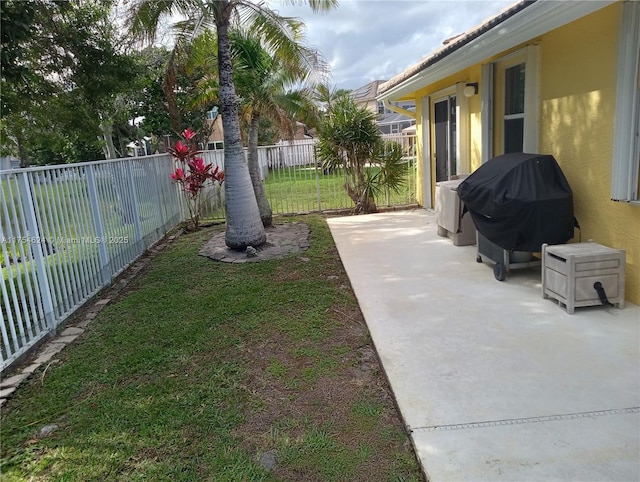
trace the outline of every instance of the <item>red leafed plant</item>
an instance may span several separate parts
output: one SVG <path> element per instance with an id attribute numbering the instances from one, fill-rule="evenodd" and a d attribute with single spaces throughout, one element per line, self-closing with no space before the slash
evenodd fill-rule
<path id="1" fill-rule="evenodd" d="M 173 155 L 175 163 L 175 171 L 170 175 L 172 179 L 180 185 L 188 208 L 193 229 L 197 230 L 199 225 L 203 191 L 208 184 L 222 183 L 224 179 L 224 172 L 217 167 L 213 168 L 211 164 L 205 164 L 203 158 L 198 156 L 202 153 L 196 149 L 194 140 L 196 133 L 187 129 L 181 133 L 181 139 L 169 151 Z"/>

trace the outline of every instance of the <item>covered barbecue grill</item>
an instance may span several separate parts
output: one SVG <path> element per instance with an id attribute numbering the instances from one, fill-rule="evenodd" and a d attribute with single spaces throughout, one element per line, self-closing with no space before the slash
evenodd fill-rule
<path id="1" fill-rule="evenodd" d="M 478 261 L 487 258 L 495 263 L 494 272 L 497 279 L 503 280 L 510 267 L 523 267 L 515 264 L 530 266 L 529 260 L 518 259 L 513 263 L 514 257 L 541 251 L 542 244 L 564 244 L 573 237 L 576 224 L 573 212 L 573 200 L 572 191 L 562 171 L 552 155 L 510 153 L 492 158 L 459 184 L 458 193 L 470 214 L 478 232 Z"/>

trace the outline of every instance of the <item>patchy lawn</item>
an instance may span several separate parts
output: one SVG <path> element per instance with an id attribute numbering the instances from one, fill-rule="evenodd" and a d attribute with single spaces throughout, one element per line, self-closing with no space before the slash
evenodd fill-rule
<path id="1" fill-rule="evenodd" d="M 306 252 L 286 259 L 242 264 L 217 263 L 197 255 L 198 250 L 221 226 L 182 236 L 152 261 L 147 271 L 129 286 L 126 293 L 110 303 L 89 326 L 83 336 L 59 355 L 60 362 L 34 374 L 2 408 L 2 479 L 85 481 L 96 480 L 241 481 L 245 480 L 346 481 L 396 481 L 423 480 L 362 317 L 324 219 L 316 215 L 297 219 L 311 226 L 311 248 Z M 37 438 L 38 431 L 50 423 L 59 427 L 48 436 Z"/>

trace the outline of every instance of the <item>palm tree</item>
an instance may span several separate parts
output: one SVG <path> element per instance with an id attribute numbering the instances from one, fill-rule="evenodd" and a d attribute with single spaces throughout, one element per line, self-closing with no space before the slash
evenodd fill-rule
<path id="1" fill-rule="evenodd" d="M 259 246 L 266 242 L 266 235 L 260 216 L 241 139 L 237 99 L 233 79 L 233 70 L 229 32 L 232 25 L 243 25 L 257 34 L 271 50 L 283 52 L 294 47 L 291 42 L 291 34 L 287 20 L 268 8 L 265 3 L 246 0 L 134 0 L 131 9 L 130 30 L 134 33 L 145 33 L 149 39 L 154 37 L 161 20 L 177 13 L 184 15 L 193 26 L 193 36 L 204 29 L 212 27 L 216 29 L 218 37 L 218 63 L 220 112 L 223 121 L 225 162 L 226 227 L 225 242 L 230 249 L 244 249 L 248 246 Z M 337 6 L 337 0 L 307 0 L 313 11 L 326 10 Z"/>
<path id="2" fill-rule="evenodd" d="M 311 96 L 312 90 L 318 82 L 324 81 L 323 75 L 328 69 L 317 53 L 302 46 L 296 50 L 291 49 L 287 53 L 293 52 L 298 55 L 287 57 L 280 57 L 277 52 L 272 56 L 263 46 L 259 38 L 247 31 L 235 30 L 231 35 L 232 57 L 234 61 L 234 76 L 237 92 L 242 99 L 241 113 L 249 121 L 248 150 L 248 166 L 263 225 L 268 228 L 272 222 L 272 212 L 266 194 L 264 184 L 261 178 L 258 159 L 258 138 L 260 119 L 265 117 L 271 120 L 285 138 L 292 139 L 294 135 L 294 117 L 314 108 Z M 291 90 L 291 85 L 308 80 L 308 87 Z M 300 24 L 292 24 L 292 31 L 297 33 Z"/>

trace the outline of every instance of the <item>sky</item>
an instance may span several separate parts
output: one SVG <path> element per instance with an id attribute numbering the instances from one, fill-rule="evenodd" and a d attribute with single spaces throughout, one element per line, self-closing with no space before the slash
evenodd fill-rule
<path id="1" fill-rule="evenodd" d="M 441 46 L 443 41 L 474 27 L 516 1 L 510 0 L 341 0 L 336 10 L 316 14 L 306 5 L 288 5 L 275 0 L 269 2 L 270 7 L 285 16 L 300 17 L 306 25 L 306 44 L 320 51 L 331 67 L 332 83 L 338 88 L 355 89 L 375 80 L 387 80 L 419 61 Z"/>

